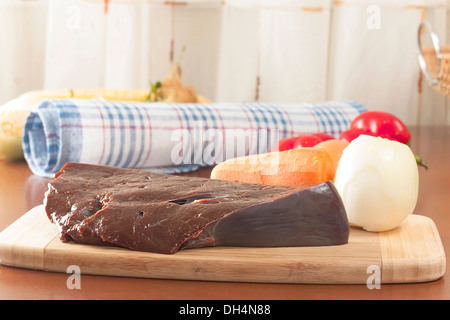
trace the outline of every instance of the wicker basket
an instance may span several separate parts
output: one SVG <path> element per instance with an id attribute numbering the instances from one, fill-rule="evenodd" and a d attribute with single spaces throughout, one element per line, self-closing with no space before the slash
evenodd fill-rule
<path id="1" fill-rule="evenodd" d="M 423 73 L 428 83 L 436 90 L 445 95 L 450 97 L 450 45 L 444 46 L 440 46 L 438 37 L 433 31 L 430 25 L 427 21 L 424 21 L 420 24 L 418 33 L 419 55 L 419 63 Z M 421 42 L 422 27 L 427 27 L 430 33 L 433 44 L 433 47 L 422 47 Z"/>

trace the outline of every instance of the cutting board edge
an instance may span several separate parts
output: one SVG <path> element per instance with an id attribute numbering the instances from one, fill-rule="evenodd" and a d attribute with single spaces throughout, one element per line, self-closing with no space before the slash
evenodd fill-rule
<path id="1" fill-rule="evenodd" d="M 299 258 L 283 260 L 283 266 L 276 265 L 276 261 L 268 262 L 260 262 L 254 257 L 248 261 L 253 261 L 259 270 L 265 270 L 261 274 L 251 277 L 245 276 L 242 265 L 236 264 L 230 267 L 226 264 L 230 261 L 220 256 L 220 252 L 227 252 L 218 247 L 213 248 L 216 261 L 222 259 L 216 266 L 211 261 L 206 268 L 202 266 L 203 261 L 209 261 L 200 259 L 189 264 L 191 272 L 172 274 L 159 271 L 154 272 L 155 268 L 162 268 L 167 261 L 167 256 L 159 256 L 155 259 L 150 258 L 142 268 L 136 273 L 127 266 L 131 263 L 124 258 L 120 258 L 123 264 L 119 273 L 115 270 L 107 270 L 99 265 L 103 260 L 95 261 L 96 253 L 107 254 L 103 247 L 91 246 L 60 242 L 56 226 L 50 223 L 43 211 L 42 205 L 32 209 L 0 233 L 0 264 L 44 271 L 62 272 L 66 273 L 69 265 L 65 260 L 70 253 L 66 252 L 70 245 L 81 246 L 90 253 L 95 267 L 91 269 L 84 269 L 81 273 L 97 275 L 163 279 L 196 280 L 238 282 L 287 283 L 308 284 L 365 284 L 368 276 L 366 269 L 368 265 L 374 264 L 380 266 L 382 275 L 381 283 L 406 283 L 435 281 L 445 274 L 446 261 L 442 243 L 436 226 L 430 218 L 423 216 L 414 216 L 427 222 L 427 229 L 426 236 L 433 238 L 431 244 L 436 247 L 432 251 L 438 254 L 413 262 L 387 255 L 379 242 L 380 234 L 361 244 L 365 249 L 368 244 L 372 253 L 363 252 L 366 256 L 344 256 L 338 256 L 334 266 L 330 267 L 330 263 L 326 261 L 313 262 L 314 257 L 309 261 L 299 261 Z M 179 260 L 177 266 L 183 268 L 189 259 L 184 251 L 181 255 L 174 255 L 175 259 Z M 127 254 L 135 255 L 134 260 L 147 255 L 145 252 L 139 254 L 120 247 L 120 255 Z M 317 269 L 318 265 L 328 267 L 328 273 L 321 275 Z M 264 269 L 268 266 L 279 273 L 271 276 L 270 272 Z M 245 251 L 241 252 L 236 255 L 245 258 Z M 215 269 L 217 265 L 224 274 L 222 275 Z M 385 234 L 386 241 L 393 234 Z M 39 241 L 29 242 L 36 237 Z M 285 251 L 280 251 L 279 255 L 284 255 Z M 406 277 L 400 276 L 406 271 Z M 196 250 L 195 256 L 201 252 Z M 9 240 L 4 240 L 13 234 Z"/>
<path id="2" fill-rule="evenodd" d="M 423 215 L 415 214 L 411 214 L 403 224 L 395 229 L 387 232 L 379 233 L 380 244 L 382 260 L 382 283 L 388 284 L 432 282 L 440 279 L 446 274 L 446 255 L 439 232 L 435 223 L 431 218 Z M 416 245 L 415 250 L 411 250 L 410 242 L 405 243 L 406 240 L 411 241 L 408 236 L 410 233 L 414 233 Z M 396 244 L 401 244 L 394 250 L 390 250 L 390 243 L 394 237 L 398 240 Z M 405 259 L 406 254 L 414 255 L 415 260 Z M 419 241 L 432 245 L 428 246 L 420 246 Z M 408 235 L 404 232 L 406 225 L 408 228 Z M 433 250 L 422 250 L 428 248 Z"/>
<path id="3" fill-rule="evenodd" d="M 55 236 L 56 226 L 51 224 L 46 216 L 42 214 L 43 210 L 43 205 L 38 205 L 30 210 L 6 228 L 0 234 L 0 264 L 10 266 L 15 266 L 38 270 L 43 270 L 44 264 L 44 251 L 46 246 L 52 241 Z"/>
<path id="4" fill-rule="evenodd" d="M 253 250 L 260 251 L 267 250 L 290 254 L 297 248 L 250 248 L 228 247 L 212 247 L 184 250 L 171 255 L 131 251 L 127 249 L 115 247 L 106 248 L 73 243 L 62 243 L 56 238 L 47 246 L 44 261 L 44 271 L 66 272 L 67 267 L 72 264 L 77 264 L 82 274 L 157 279 L 232 282 L 264 283 L 319 284 L 365 284 L 367 276 L 366 271 L 367 257 L 362 262 L 353 257 L 353 263 L 347 263 L 339 262 L 330 267 L 330 261 L 325 257 L 319 262 L 310 257 L 289 257 L 279 261 L 268 259 L 266 253 L 266 260 L 248 256 L 244 253 Z M 76 248 L 76 252 L 83 256 L 82 260 L 74 259 L 73 254 L 69 255 L 67 250 L 68 246 Z M 240 261 L 235 261 L 227 257 L 237 258 L 236 254 L 239 250 Z M 104 255 L 100 264 L 98 257 L 100 249 Z M 381 263 L 379 259 L 371 257 L 371 263 Z M 252 268 L 251 275 L 246 269 L 250 264 Z M 321 264 L 325 267 L 326 272 L 317 267 Z M 109 257 L 113 263 L 107 263 Z M 195 252 L 194 260 L 191 255 Z M 353 274 L 350 278 L 347 274 Z M 224 255 L 220 256 L 221 251 Z"/>

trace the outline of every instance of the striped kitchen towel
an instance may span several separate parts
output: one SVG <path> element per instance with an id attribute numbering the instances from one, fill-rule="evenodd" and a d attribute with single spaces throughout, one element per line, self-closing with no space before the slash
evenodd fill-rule
<path id="1" fill-rule="evenodd" d="M 186 104 L 168 103 L 137 103 L 74 99 L 60 100 L 46 99 L 27 118 L 23 136 L 23 149 L 25 158 L 33 173 L 40 176 L 51 177 L 67 162 L 77 162 L 146 169 L 158 172 L 171 173 L 194 171 L 202 166 L 210 166 L 230 158 L 250 154 L 267 152 L 280 138 L 314 132 L 324 132 L 338 137 L 342 131 L 346 130 L 354 117 L 367 109 L 355 101 L 339 101 L 314 104 L 237 103 Z"/>

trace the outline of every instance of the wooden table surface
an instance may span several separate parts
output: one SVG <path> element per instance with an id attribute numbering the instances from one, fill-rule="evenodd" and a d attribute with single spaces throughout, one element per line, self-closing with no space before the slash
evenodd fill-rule
<path id="1" fill-rule="evenodd" d="M 218 282 L 163 280 L 81 275 L 81 289 L 69 289 L 66 284 L 69 274 L 29 270 L 4 266 L 0 266 L 0 299 L 161 299 L 165 300 L 194 299 L 279 299 L 283 300 L 304 299 L 450 299 L 450 276 L 448 272 L 438 281 L 416 284 L 383 284 L 380 289 L 370 289 L 364 285 L 309 285 L 287 284 L 234 283 Z M 412 127 L 411 131 L 412 135 L 412 148 L 415 153 L 421 155 L 429 166 L 429 170 L 420 168 L 420 184 L 419 197 L 415 213 L 427 216 L 433 219 L 440 233 L 448 261 L 450 244 L 450 212 L 448 204 L 450 193 L 450 127 Z M 42 202 L 48 179 L 35 176 L 30 171 L 25 161 L 12 163 L 0 162 L 0 232 L 29 210 Z M 209 170 L 205 169 L 189 175 L 208 176 Z"/>

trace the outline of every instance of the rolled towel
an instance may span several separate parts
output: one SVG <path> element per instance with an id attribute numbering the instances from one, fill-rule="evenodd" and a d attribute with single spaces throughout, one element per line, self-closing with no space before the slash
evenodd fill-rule
<path id="1" fill-rule="evenodd" d="M 40 176 L 51 177 L 67 162 L 76 162 L 108 165 L 120 167 L 146 169 L 157 172 L 170 173 L 194 171 L 203 166 L 210 166 L 236 156 L 267 152 L 279 139 L 304 133 L 325 132 L 337 137 L 345 130 L 356 115 L 367 110 L 364 106 L 354 101 L 339 101 L 316 104 L 232 103 L 135 103 L 98 100 L 68 99 L 61 100 L 47 99 L 28 115 L 24 130 L 22 144 L 25 158 L 33 173 Z"/>
<path id="2" fill-rule="evenodd" d="M 22 143 L 22 135 L 28 114 L 40 104 L 44 99 L 101 99 L 111 101 L 148 102 L 151 93 L 150 89 L 143 90 L 133 89 L 108 89 L 98 88 L 88 89 L 79 88 L 75 89 L 60 89 L 35 90 L 26 92 L 0 106 L 0 160 L 20 160 L 24 158 Z"/>

